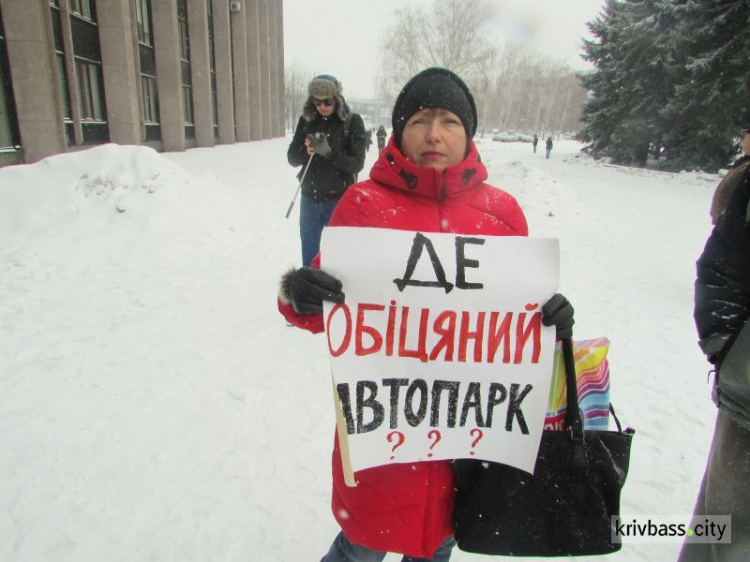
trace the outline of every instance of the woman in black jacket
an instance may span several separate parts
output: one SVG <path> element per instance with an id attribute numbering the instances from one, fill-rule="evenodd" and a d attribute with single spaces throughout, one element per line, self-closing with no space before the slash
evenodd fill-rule
<path id="1" fill-rule="evenodd" d="M 687 538 L 679 558 L 680 562 L 750 560 L 750 321 L 750 191 L 750 170 L 747 170 L 734 191 L 724 212 L 720 216 L 697 263 L 697 277 L 695 285 L 695 319 L 702 349 L 710 362 L 716 366 L 713 397 L 719 408 L 709 456 L 694 513 L 702 521 L 708 515 L 731 515 L 731 542 L 696 543 Z"/>

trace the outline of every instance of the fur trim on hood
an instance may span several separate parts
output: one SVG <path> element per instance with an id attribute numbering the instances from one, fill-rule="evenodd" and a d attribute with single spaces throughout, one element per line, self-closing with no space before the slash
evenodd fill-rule
<path id="1" fill-rule="evenodd" d="M 327 75 L 320 75 L 313 79 L 308 86 L 308 98 L 303 107 L 303 115 L 308 122 L 314 119 L 318 113 L 312 102 L 314 97 L 323 98 L 329 97 L 334 99 L 336 103 L 336 114 L 341 121 L 345 120 L 346 116 L 349 112 L 349 108 L 343 96 L 341 84 L 333 76 Z"/>

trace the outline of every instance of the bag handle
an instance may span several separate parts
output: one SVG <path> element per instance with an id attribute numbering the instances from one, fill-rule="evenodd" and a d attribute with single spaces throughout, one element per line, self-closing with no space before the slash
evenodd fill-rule
<path id="1" fill-rule="evenodd" d="M 575 364 L 572 338 L 565 338 L 561 340 L 565 373 L 567 398 L 566 413 L 566 425 L 576 434 L 582 434 L 583 430 L 583 422 L 581 417 L 578 399 Z"/>
<path id="2" fill-rule="evenodd" d="M 616 414 L 613 406 L 611 402 L 610 402 L 609 406 L 609 410 L 615 422 L 617 427 L 618 433 L 623 433 L 622 426 L 620 421 Z"/>
<path id="3" fill-rule="evenodd" d="M 565 372 L 567 397 L 566 412 L 566 422 L 573 444 L 572 461 L 573 465 L 583 467 L 586 465 L 583 422 L 579 406 L 577 390 L 576 372 L 573 348 L 572 337 L 561 339 Z"/>

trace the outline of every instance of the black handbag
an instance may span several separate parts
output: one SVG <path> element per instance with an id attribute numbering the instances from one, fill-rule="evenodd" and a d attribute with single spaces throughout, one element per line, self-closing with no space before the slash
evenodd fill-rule
<path id="1" fill-rule="evenodd" d="M 617 431 L 585 431 L 579 410 L 572 339 L 562 341 L 567 390 L 566 431 L 543 431 L 533 476 L 511 466 L 477 460 L 461 459 L 453 462 L 458 484 L 454 512 L 454 533 L 459 549 L 468 552 L 493 555 L 546 557 L 607 554 L 619 550 L 622 543 L 613 541 L 613 516 L 619 515 L 621 489 L 627 476 L 632 438 L 635 432 L 629 428 L 623 430 L 610 404 L 610 410 L 617 424 Z"/>

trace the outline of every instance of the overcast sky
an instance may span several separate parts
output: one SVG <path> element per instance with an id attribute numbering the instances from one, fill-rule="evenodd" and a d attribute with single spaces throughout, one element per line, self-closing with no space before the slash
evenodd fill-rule
<path id="1" fill-rule="evenodd" d="M 432 6 L 432 0 L 284 0 L 285 62 L 296 61 L 313 72 L 333 74 L 343 83 L 345 95 L 350 98 L 371 97 L 373 90 L 373 80 L 378 64 L 378 48 L 382 34 L 392 20 L 395 9 L 410 5 Z M 493 15 L 488 24 L 499 43 L 511 38 L 533 45 L 543 53 L 566 63 L 573 69 L 584 69 L 589 66 L 579 58 L 581 37 L 589 37 L 585 23 L 598 15 L 604 0 L 487 0 Z"/>

